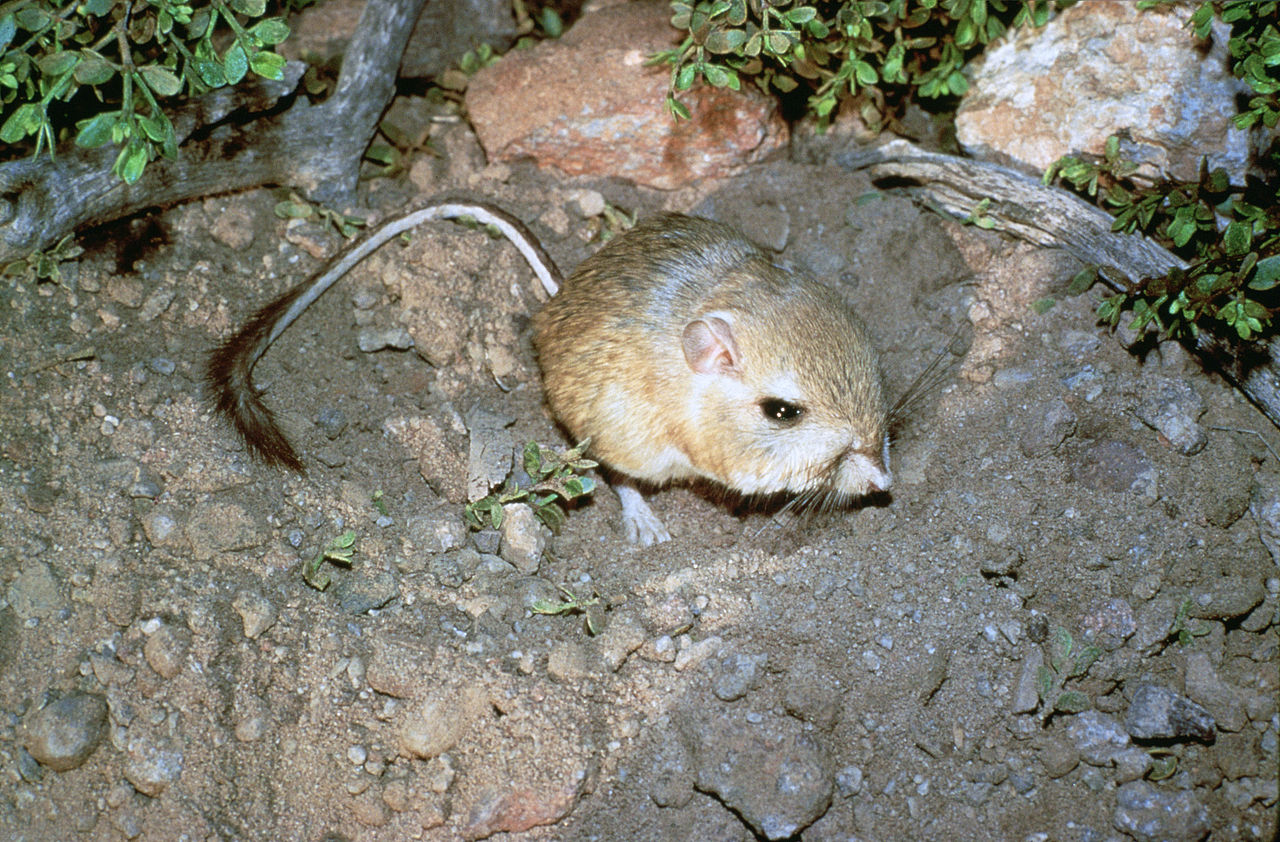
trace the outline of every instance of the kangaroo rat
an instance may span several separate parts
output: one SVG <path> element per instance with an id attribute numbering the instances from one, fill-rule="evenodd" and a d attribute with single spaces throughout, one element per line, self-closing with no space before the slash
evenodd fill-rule
<path id="1" fill-rule="evenodd" d="M 591 454 L 624 478 L 617 485 L 629 541 L 646 545 L 670 538 L 630 480 L 653 485 L 702 477 L 745 495 L 793 494 L 802 501 L 830 507 L 890 486 L 886 408 L 877 361 L 862 323 L 836 292 L 805 275 L 779 266 L 731 226 L 673 213 L 650 217 L 591 256 L 560 286 L 560 273 L 532 235 L 514 218 L 487 203 L 443 200 L 391 219 L 334 259 L 324 270 L 264 307 L 210 356 L 206 372 L 216 411 L 228 418 L 253 452 L 267 462 L 302 471 L 302 463 L 253 388 L 251 370 L 271 342 L 335 281 L 382 243 L 424 221 L 465 217 L 496 226 L 521 252 L 553 298 L 534 317 L 535 340 L 548 406 L 574 440 L 591 439 Z"/>

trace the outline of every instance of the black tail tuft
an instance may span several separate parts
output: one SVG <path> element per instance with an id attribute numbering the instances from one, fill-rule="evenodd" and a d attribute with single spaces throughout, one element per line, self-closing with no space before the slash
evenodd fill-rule
<path id="1" fill-rule="evenodd" d="M 300 290 L 296 288 L 258 311 L 241 330 L 223 342 L 209 355 L 205 368 L 205 383 L 215 412 L 229 422 L 245 443 L 252 455 L 269 465 L 286 468 L 299 473 L 305 473 L 305 467 L 291 444 L 280 429 L 273 413 L 263 402 L 253 386 L 251 377 L 253 368 L 266 347 L 266 339 L 278 318 L 298 296 Z"/>

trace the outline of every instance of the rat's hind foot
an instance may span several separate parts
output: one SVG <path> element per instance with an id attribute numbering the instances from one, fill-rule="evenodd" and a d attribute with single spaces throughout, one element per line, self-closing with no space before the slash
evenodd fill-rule
<path id="1" fill-rule="evenodd" d="M 648 546 L 670 540 L 670 535 L 658 517 L 653 512 L 641 493 L 634 488 L 624 485 L 616 485 L 615 490 L 621 502 L 623 523 L 628 541 L 639 546 Z"/>

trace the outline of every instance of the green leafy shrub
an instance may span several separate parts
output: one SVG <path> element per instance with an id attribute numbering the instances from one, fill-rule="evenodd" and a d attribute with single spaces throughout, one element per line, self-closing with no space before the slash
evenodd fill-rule
<path id="1" fill-rule="evenodd" d="M 1243 188 L 1233 188 L 1225 171 L 1203 166 L 1197 182 L 1162 181 L 1145 186 L 1130 179 L 1136 167 L 1118 156 L 1119 137 L 1111 137 L 1104 156 L 1065 156 L 1046 170 L 1045 183 L 1058 179 L 1095 200 L 1115 216 L 1112 231 L 1147 234 L 1189 262 L 1188 269 L 1175 268 L 1165 275 L 1126 284 L 1124 289 L 1104 299 L 1098 309 L 1099 319 L 1115 327 L 1124 311 L 1133 311 L 1135 331 L 1154 324 L 1163 335 L 1197 337 L 1203 329 L 1218 335 L 1233 335 L 1247 341 L 1273 333 L 1273 317 L 1277 304 L 1276 289 L 1280 284 L 1280 192 L 1276 185 L 1253 181 Z M 1068 292 L 1081 293 L 1097 279 L 1099 270 L 1093 266 L 1077 276 Z"/>
<path id="2" fill-rule="evenodd" d="M 185 92 L 190 95 L 237 83 L 250 74 L 280 80 L 286 60 L 271 49 L 288 38 L 289 28 L 280 16 L 267 16 L 267 0 L 92 0 L 61 7 L 47 0 L 17 0 L 0 7 L 0 140 L 21 154 L 47 151 L 52 155 L 59 141 L 74 131 L 75 143 L 86 148 L 112 143 L 120 148 L 112 171 L 125 182 L 136 182 L 148 163 L 159 155 L 172 158 L 176 153 L 175 131 L 162 103 Z M 285 6 L 300 7 L 311 0 L 285 0 Z"/>
<path id="3" fill-rule="evenodd" d="M 784 0 L 672 0 L 672 26 L 686 34 L 681 45 L 653 56 L 653 62 L 669 64 L 672 70 L 667 106 L 675 116 L 689 117 L 688 108 L 676 98 L 700 79 L 714 86 L 739 90 L 744 77 L 768 93 L 799 94 L 807 96 L 807 108 L 825 122 L 843 100 L 851 100 L 867 124 L 878 129 L 912 99 L 937 100 L 964 94 L 968 86 L 961 70 L 967 61 L 1013 26 L 1045 24 L 1052 9 L 1073 6 L 1076 0 Z"/>
<path id="4" fill-rule="evenodd" d="M 1122 134 L 1108 139 L 1103 156 L 1066 156 L 1049 167 L 1044 176 L 1045 184 L 1058 180 L 1100 204 L 1115 216 L 1112 231 L 1147 234 L 1183 258 L 1189 267 L 1132 283 L 1101 301 L 1099 318 L 1115 327 L 1124 311 L 1133 311 L 1136 331 L 1153 324 L 1163 335 L 1197 337 L 1202 331 L 1248 341 L 1274 335 L 1273 318 L 1280 303 L 1280 185 L 1252 179 L 1243 187 L 1231 185 L 1227 172 L 1203 164 L 1197 182 L 1162 181 L 1150 185 L 1134 179 L 1137 167 L 1121 155 Z M 1280 0 L 1205 0 L 1194 10 L 1189 23 L 1199 37 L 1207 37 L 1215 14 L 1232 27 L 1229 45 L 1235 75 L 1249 83 L 1255 94 L 1233 120 L 1241 129 L 1260 124 L 1274 128 L 1280 115 Z M 1099 269 L 1093 266 L 1077 276 L 1068 292 L 1081 293 L 1098 278 Z M 1153 8 L 1168 0 L 1142 0 L 1140 8 Z M 1278 148 L 1273 144 L 1271 168 L 1280 167 Z"/>

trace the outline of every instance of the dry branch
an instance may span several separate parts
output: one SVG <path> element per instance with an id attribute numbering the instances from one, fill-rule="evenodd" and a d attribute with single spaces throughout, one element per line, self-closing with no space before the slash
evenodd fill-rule
<path id="1" fill-rule="evenodd" d="M 1143 279 L 1166 274 L 1172 267 L 1187 267 L 1185 262 L 1145 236 L 1112 232 L 1112 217 L 1077 196 L 1006 167 L 922 150 L 905 140 L 895 140 L 881 146 L 848 152 L 838 159 L 848 169 L 865 170 L 877 183 L 901 186 L 910 195 L 936 209 L 961 219 L 971 215 L 983 199 L 991 200 L 984 214 L 1001 230 L 1041 246 L 1061 248 L 1087 264 L 1098 266 L 1103 279 L 1119 290 Z M 1221 372 L 1279 428 L 1280 424 L 1280 339 L 1251 346 L 1237 346 L 1203 333 L 1193 349 L 1206 365 Z"/>
<path id="2" fill-rule="evenodd" d="M 261 81 L 243 88 L 214 90 L 171 116 L 179 142 L 176 160 L 154 160 L 135 184 L 127 185 L 110 173 L 117 150 L 111 146 L 87 150 L 67 145 L 55 159 L 29 158 L 0 164 L 0 264 L 27 256 L 85 225 L 109 221 L 148 208 L 214 194 L 271 184 L 289 184 L 320 203 L 341 206 L 352 203 L 361 158 L 394 91 L 396 72 L 413 25 L 425 0 L 369 0 L 348 48 L 335 92 L 324 102 L 315 106 L 297 91 L 304 67 L 293 63 L 286 67 L 284 82 Z"/>

